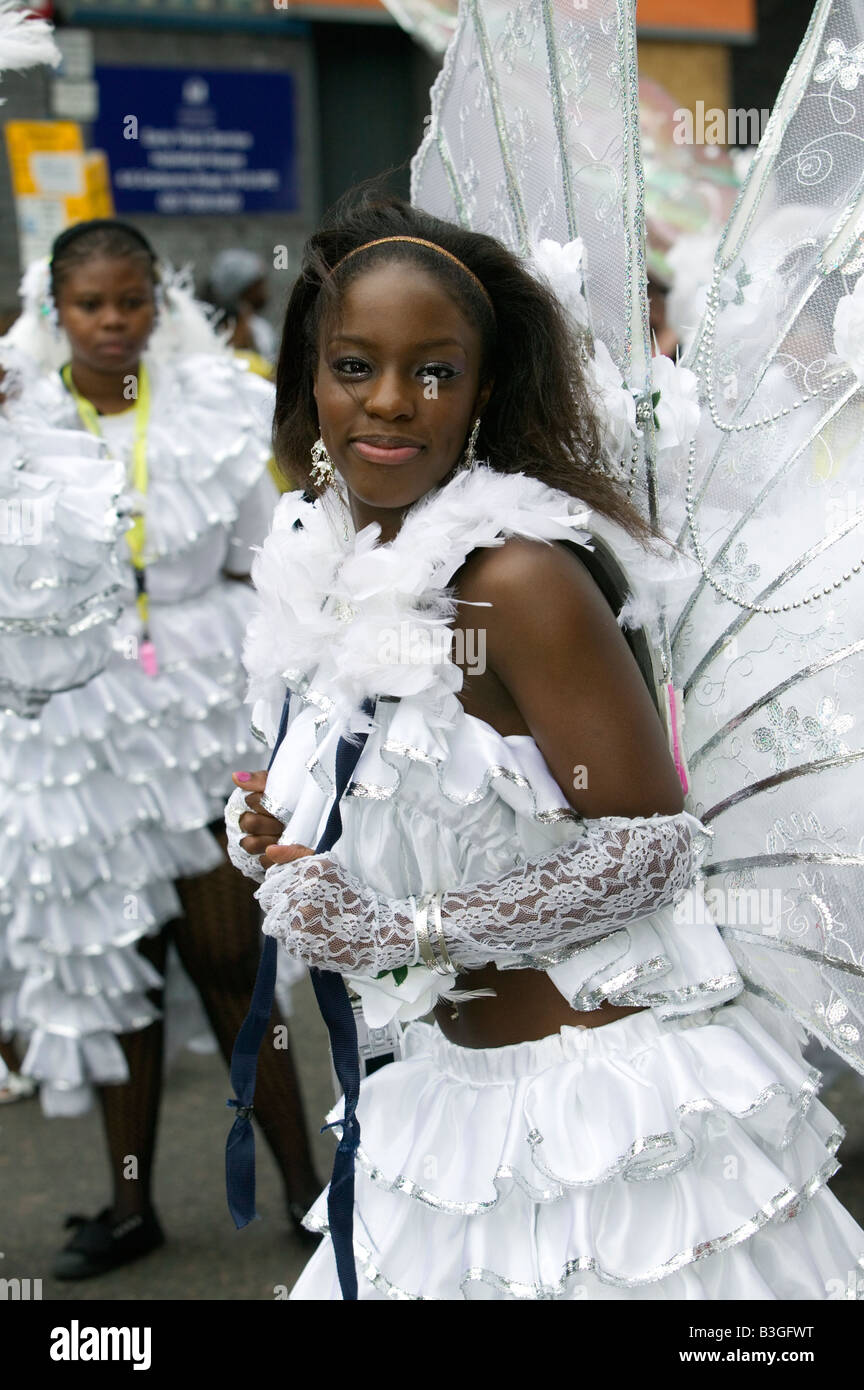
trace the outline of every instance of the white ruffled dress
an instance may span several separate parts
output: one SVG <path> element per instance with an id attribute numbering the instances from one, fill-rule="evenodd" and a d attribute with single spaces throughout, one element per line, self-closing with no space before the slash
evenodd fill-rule
<path id="1" fill-rule="evenodd" d="M 647 1010 L 595 1029 L 569 1028 L 537 1041 L 490 1049 L 456 1047 L 421 1016 L 451 983 L 417 965 L 402 984 L 351 977 L 371 1026 L 396 1016 L 406 1022 L 403 1059 L 377 1070 L 361 1085 L 354 1236 L 362 1299 L 822 1299 L 846 1295 L 848 1272 L 864 1262 L 864 1234 L 827 1188 L 843 1131 L 816 1097 L 820 1077 L 800 1057 L 801 1029 L 759 1001 L 745 997 L 734 961 L 709 917 L 702 925 L 679 923 L 670 907 L 590 944 L 548 974 L 575 1009 L 589 1010 L 605 999 Z M 332 853 L 379 894 L 396 898 L 489 880 L 580 835 L 579 823 L 530 736 L 504 736 L 463 710 L 454 694 L 462 679 L 441 636 L 454 609 L 446 587 L 469 552 L 510 535 L 579 539 L 589 515 L 577 502 L 525 476 L 505 477 L 479 466 L 414 507 L 394 542 L 375 548 L 376 527 L 346 539 L 334 504 L 285 496 L 253 573 L 262 603 L 245 646 L 255 722 L 272 743 L 286 686 L 292 694 L 287 732 L 268 778 L 267 799 L 286 826 L 282 841 L 315 845 L 330 809 L 338 736 L 365 723 L 352 714 L 366 695 L 380 698 L 342 809 L 343 833 Z M 311 1260 L 292 1292 L 294 1300 L 340 1298 L 329 1238 Z M 309 1229 L 327 1232 L 326 1193 L 305 1218 Z"/>
<path id="2" fill-rule="evenodd" d="M 22 1072 L 40 1081 L 43 1107 L 48 1114 L 78 1114 L 90 1105 L 93 1085 L 127 1080 L 127 1067 L 116 1036 L 148 1025 L 155 1013 L 145 994 L 160 979 L 136 949 L 136 941 L 182 913 L 173 880 L 203 873 L 218 865 L 222 854 L 206 826 L 220 816 L 233 769 L 257 757 L 244 712 L 240 650 L 253 599 L 249 586 L 223 578 L 223 571 L 248 572 L 252 547 L 268 530 L 276 493 L 267 473 L 272 388 L 226 355 L 203 354 L 149 363 L 151 385 L 146 532 L 150 627 L 159 673 L 149 677 L 136 659 L 140 630 L 128 544 L 106 513 L 108 586 L 95 571 L 88 582 L 75 537 L 87 508 L 70 505 L 69 479 L 93 488 L 126 485 L 101 443 L 87 434 L 58 375 L 32 381 L 7 408 L 12 428 L 27 450 L 19 488 L 46 473 L 38 432 L 55 431 L 79 445 L 53 469 L 66 506 L 56 514 L 55 570 L 45 581 L 65 596 L 73 617 L 9 638 L 27 650 L 12 674 L 18 690 L 0 721 L 0 1027 L 28 1037 Z M 29 618 L 45 586 L 32 571 L 38 547 L 0 580 L 5 610 Z M 35 718 L 20 717 L 39 705 L 32 692 L 61 689 Z"/>

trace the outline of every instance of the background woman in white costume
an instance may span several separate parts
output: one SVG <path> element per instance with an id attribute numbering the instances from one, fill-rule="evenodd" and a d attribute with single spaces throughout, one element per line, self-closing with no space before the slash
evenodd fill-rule
<path id="1" fill-rule="evenodd" d="M 30 274 L 28 309 L 6 340 L 4 355 L 19 382 L 6 410 L 20 437 L 49 426 L 90 432 L 104 440 L 103 468 L 120 459 L 127 475 L 135 524 L 119 542 L 122 612 L 106 670 L 79 688 L 52 698 L 39 718 L 2 717 L 3 781 L 10 790 L 2 827 L 2 893 L 6 942 L 5 1029 L 28 1038 L 22 1073 L 38 1082 L 47 1113 L 79 1113 L 99 1087 L 114 1188 L 112 1203 L 94 1221 L 81 1218 L 56 1267 L 57 1277 L 86 1278 L 147 1252 L 164 1239 L 151 1200 L 152 1169 L 162 1077 L 162 1028 L 159 996 L 170 922 L 174 941 L 226 1058 L 242 1017 L 258 958 L 257 907 L 225 855 L 217 818 L 233 765 L 247 760 L 250 737 L 235 666 L 251 596 L 245 583 L 252 546 L 265 535 L 276 492 L 267 473 L 272 390 L 233 361 L 200 317 L 201 352 L 165 350 L 187 299 L 162 288 L 154 252 L 136 229 L 109 220 L 71 227 L 57 239 L 40 304 L 33 304 L 38 267 Z M 261 1122 L 281 1173 L 292 1219 L 315 1187 L 291 1053 L 270 1048 L 262 1063 Z M 46 350 L 35 363 L 28 356 L 54 320 Z M 51 663 L 50 638 L 33 659 Z M 137 1178 L 128 1180 L 128 1155 L 137 1158 Z"/>
<path id="2" fill-rule="evenodd" d="M 312 445 L 317 494 L 285 496 L 253 574 L 262 602 L 245 647 L 257 724 L 273 738 L 285 689 L 292 694 L 287 732 L 269 773 L 228 804 L 231 856 L 259 881 L 266 930 L 306 963 L 343 973 L 361 995 L 368 1022 L 418 1019 L 435 1003 L 435 1023 L 410 1022 L 401 1059 L 362 1083 L 354 1235 L 361 1298 L 819 1299 L 864 1258 L 864 1234 L 827 1189 L 841 1132 L 815 1096 L 819 1076 L 802 1062 L 792 1021 L 762 1019 L 711 919 L 679 918 L 673 908 L 692 884 L 702 844 L 644 679 L 584 556 L 548 540 L 585 540 L 585 529 L 645 539 L 645 527 L 601 465 L 598 431 L 573 332 L 553 294 L 499 243 L 393 201 L 368 199 L 336 214 L 310 241 L 286 317 L 277 381 L 276 438 L 279 461 L 309 486 Z M 328 855 L 312 853 L 330 808 L 337 737 L 355 727 L 369 732 L 342 806 L 343 835 Z M 293 1298 L 340 1297 L 329 1239 L 302 1274 Z M 323 1197 L 306 1218 L 311 1230 L 328 1230 Z M 365 697 L 378 698 L 372 720 L 357 717 Z M 487 996 L 453 1001 L 453 986 Z"/>
<path id="3" fill-rule="evenodd" d="M 54 692 L 82 683 L 105 665 L 111 648 L 111 626 L 121 607 L 117 597 L 120 575 L 114 545 L 122 523 L 118 504 L 123 481 L 120 469 L 107 470 L 98 441 L 77 431 L 51 429 L 41 424 L 37 431 L 18 432 L 0 415 L 0 501 L 3 523 L 0 538 L 0 704 L 8 710 L 33 716 Z M 48 23 L 6 0 L 0 0 L 0 73 L 60 62 Z M 0 1105 L 32 1097 L 36 1083 L 18 1073 L 20 1058 L 13 1043 L 4 1037 L 0 1023 Z M 0 931 L 0 978 L 8 989 L 11 976 Z M 8 1020 L 16 1011 L 7 997 L 0 993 L 0 1021 Z M 0 404 L 4 372 L 0 366 Z"/>

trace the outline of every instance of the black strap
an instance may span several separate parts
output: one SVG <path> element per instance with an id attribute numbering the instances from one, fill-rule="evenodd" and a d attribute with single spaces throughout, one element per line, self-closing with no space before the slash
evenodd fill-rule
<path id="1" fill-rule="evenodd" d="M 236 1038 L 231 1059 L 230 1078 L 235 1097 L 227 1101 L 227 1105 L 236 1109 L 237 1113 L 226 1143 L 226 1185 L 229 1210 L 237 1228 L 241 1229 L 257 1218 L 255 1202 L 255 1150 L 254 1133 L 251 1122 L 259 1052 L 270 1018 L 275 989 L 277 955 L 275 938 L 266 937 L 264 942 L 249 1010 Z M 284 738 L 289 717 L 290 695 L 285 695 L 277 737 L 268 767 L 268 771 Z"/>
<path id="2" fill-rule="evenodd" d="M 360 1081 L 360 1068 L 355 1020 L 344 981 L 339 974 L 312 968 L 310 972 L 319 1007 L 329 1032 L 334 1068 L 344 1094 L 344 1116 L 339 1122 L 343 1130 L 336 1154 L 328 1197 L 329 1226 L 343 1299 L 357 1300 L 357 1279 L 353 1248 L 354 1167 L 361 1132 L 356 1115 Z M 238 1112 L 226 1145 L 226 1178 L 229 1208 L 238 1230 L 256 1218 L 254 1135 L 251 1122 L 258 1054 L 269 1022 L 275 989 L 277 944 L 274 937 L 266 937 L 249 1012 L 240 1030 L 232 1056 L 231 1079 L 236 1098 L 228 1101 Z M 363 733 L 338 740 L 335 761 L 335 798 L 315 853 L 324 853 L 335 845 L 342 833 L 340 802 L 368 736 Z M 287 726 L 289 702 L 286 698 L 270 766 L 284 737 Z M 374 712 L 374 702 L 366 699 L 361 708 L 370 717 Z"/>

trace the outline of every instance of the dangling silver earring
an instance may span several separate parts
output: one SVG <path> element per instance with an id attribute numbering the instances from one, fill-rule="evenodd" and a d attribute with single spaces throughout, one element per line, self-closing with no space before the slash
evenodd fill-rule
<path id="1" fill-rule="evenodd" d="M 334 484 L 335 472 L 333 464 L 322 437 L 319 437 L 311 449 L 312 465 L 310 477 L 316 487 L 325 488 Z"/>
<path id="2" fill-rule="evenodd" d="M 469 471 L 474 468 L 476 461 L 476 446 L 481 423 L 480 417 L 476 417 L 468 442 L 459 471 Z"/>

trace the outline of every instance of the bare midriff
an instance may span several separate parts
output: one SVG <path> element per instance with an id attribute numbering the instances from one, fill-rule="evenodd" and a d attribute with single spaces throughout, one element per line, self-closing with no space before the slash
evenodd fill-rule
<path id="1" fill-rule="evenodd" d="M 539 1039 L 558 1032 L 563 1026 L 591 1028 L 605 1025 L 631 1014 L 644 1011 L 641 1007 L 621 1007 L 604 1000 L 597 1009 L 581 1012 L 572 1009 L 545 972 L 533 969 L 500 971 L 493 964 L 458 977 L 457 990 L 494 989 L 496 996 L 467 1001 L 454 1005 L 445 1001 L 435 1009 L 435 1019 L 448 1041 L 469 1048 L 499 1047 Z"/>

